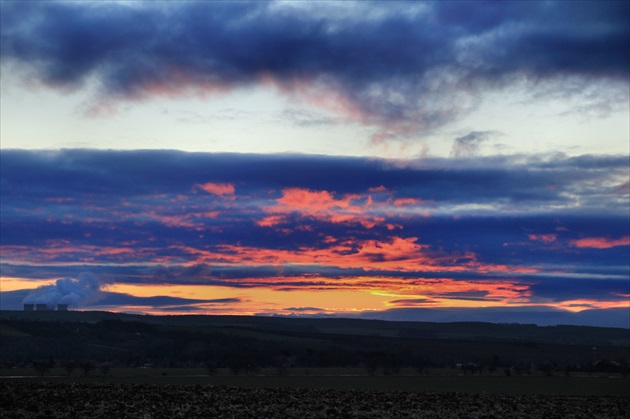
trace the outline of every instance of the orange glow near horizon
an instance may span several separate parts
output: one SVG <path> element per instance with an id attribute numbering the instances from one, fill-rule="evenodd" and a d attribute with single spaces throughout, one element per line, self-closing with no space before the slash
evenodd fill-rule
<path id="1" fill-rule="evenodd" d="M 136 297 L 148 297 L 165 296 L 195 300 L 210 300 L 206 302 L 188 304 L 181 310 L 177 310 L 177 305 L 153 306 L 139 305 L 102 306 L 78 307 L 82 310 L 105 310 L 117 312 L 132 312 L 150 314 L 202 314 L 233 315 L 278 314 L 289 315 L 312 314 L 337 314 L 381 311 L 394 308 L 476 308 L 499 307 L 548 307 L 575 312 L 590 309 L 627 308 L 627 301 L 566 300 L 561 302 L 533 303 L 527 298 L 531 296 L 527 285 L 493 281 L 460 281 L 445 279 L 421 279 L 410 281 L 397 278 L 360 277 L 335 279 L 314 277 L 308 279 L 313 285 L 287 286 L 288 278 L 267 278 L 267 284 L 259 282 L 257 286 L 239 287 L 212 285 L 175 285 L 131 284 L 119 283 L 102 285 L 101 291 L 125 294 Z M 3 292 L 25 289 L 34 289 L 32 280 L 10 277 L 0 277 Z M 38 281 L 37 286 L 54 284 L 55 279 Z M 274 285 L 275 281 L 283 281 L 283 286 Z M 297 282 L 306 278 L 295 278 Z"/>
<path id="2" fill-rule="evenodd" d="M 214 300 L 228 298 L 236 298 L 241 301 L 228 304 L 196 304 L 203 310 L 217 314 L 242 314 L 251 315 L 259 313 L 276 313 L 285 314 L 307 308 L 319 308 L 322 313 L 351 312 L 375 310 L 381 310 L 385 307 L 385 303 L 389 297 L 377 295 L 365 291 L 353 290 L 281 290 L 263 287 L 249 288 L 237 288 L 217 286 L 185 285 L 176 286 L 113 284 L 104 288 L 108 291 L 146 297 L 165 295 L 182 298 Z M 149 311 L 156 312 L 161 309 L 157 307 Z"/>
<path id="3" fill-rule="evenodd" d="M 577 300 L 568 300 L 556 303 L 554 307 L 574 312 L 580 312 L 584 310 L 593 309 L 629 308 L 628 300 L 612 301 L 603 301 L 583 299 L 579 299 Z"/>
<path id="4" fill-rule="evenodd" d="M 7 292 L 28 289 L 33 289 L 34 281 L 37 286 L 41 286 L 53 284 L 57 279 L 48 279 L 39 281 L 35 281 L 32 279 L 20 278 L 14 277 L 0 276 L 0 292 Z"/>

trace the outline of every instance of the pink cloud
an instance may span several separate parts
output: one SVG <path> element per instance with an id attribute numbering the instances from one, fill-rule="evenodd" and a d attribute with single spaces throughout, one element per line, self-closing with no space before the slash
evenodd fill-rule
<path id="1" fill-rule="evenodd" d="M 621 246 L 630 246 L 630 236 L 625 236 L 618 239 L 610 239 L 602 237 L 593 237 L 580 239 L 571 241 L 571 245 L 578 248 L 587 248 L 604 249 Z"/>
<path id="2" fill-rule="evenodd" d="M 263 218 L 263 219 L 256 221 L 256 224 L 262 227 L 272 227 L 282 223 L 284 221 L 284 217 L 279 215 L 271 215 L 273 216 L 268 216 Z"/>
<path id="3" fill-rule="evenodd" d="M 271 215 L 260 220 L 257 224 L 261 226 L 274 226 L 283 221 L 286 215 L 296 213 L 304 217 L 310 217 L 333 223 L 344 223 L 348 222 L 359 223 L 369 229 L 385 221 L 384 217 L 369 212 L 373 204 L 370 196 L 364 196 L 356 194 L 348 194 L 338 197 L 326 190 L 315 191 L 301 188 L 287 188 L 282 191 L 282 197 L 277 199 L 275 205 L 268 206 L 262 209 Z"/>
<path id="4" fill-rule="evenodd" d="M 557 241 L 557 235 L 555 234 L 530 234 L 529 233 L 528 238 L 533 241 L 538 241 L 549 244 L 549 243 L 553 243 Z"/>
<path id="5" fill-rule="evenodd" d="M 288 188 L 283 191 L 283 196 L 276 201 L 289 209 L 300 210 L 309 213 L 315 213 L 319 211 L 324 211 L 334 207 L 343 208 L 348 206 L 348 200 L 335 200 L 329 191 L 312 191 L 307 189 L 293 188 Z"/>
<path id="6" fill-rule="evenodd" d="M 362 268 L 366 270 L 386 269 L 401 272 L 425 271 L 448 272 L 460 272 L 473 269 L 478 272 L 508 272 L 533 273 L 535 269 L 483 263 L 477 260 L 477 256 L 471 252 L 463 254 L 450 254 L 432 250 L 426 245 L 418 243 L 418 238 L 414 237 L 403 238 L 394 236 L 387 240 L 350 240 L 334 242 L 327 238 L 326 243 L 331 245 L 326 248 L 302 247 L 292 250 L 278 249 L 233 245 L 218 245 L 215 250 L 208 250 L 179 245 L 170 247 L 188 255 L 189 260 L 188 264 L 217 263 L 222 264 L 274 265 L 293 264 L 319 265 L 346 268 Z"/>
<path id="7" fill-rule="evenodd" d="M 400 198 L 394 200 L 394 205 L 399 206 L 415 205 L 419 205 L 423 203 L 423 201 L 419 199 L 413 198 Z"/>
<path id="8" fill-rule="evenodd" d="M 194 188 L 200 189 L 208 193 L 217 195 L 221 196 L 226 195 L 234 195 L 235 189 L 232 184 L 224 183 L 215 183 L 209 182 L 204 184 L 196 184 Z"/>

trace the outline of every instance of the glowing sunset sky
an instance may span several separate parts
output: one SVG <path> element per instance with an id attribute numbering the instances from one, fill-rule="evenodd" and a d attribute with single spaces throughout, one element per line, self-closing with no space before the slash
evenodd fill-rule
<path id="1" fill-rule="evenodd" d="M 473 320 L 551 324 L 586 324 L 630 327 L 630 105 L 630 11 L 628 2 L 154 2 L 1 2 L 1 148 L 0 152 L 2 309 L 21 309 L 23 302 L 67 303 L 77 309 L 180 314 L 328 315 L 407 320 Z"/>

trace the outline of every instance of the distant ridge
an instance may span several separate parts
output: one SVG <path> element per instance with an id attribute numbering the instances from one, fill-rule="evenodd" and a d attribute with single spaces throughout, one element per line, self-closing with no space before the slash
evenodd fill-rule
<path id="1" fill-rule="evenodd" d="M 630 305 L 626 308 L 594 309 L 589 309 L 578 312 L 574 312 L 546 307 L 516 306 L 518 307 L 453 308 L 396 308 L 380 311 L 351 314 L 334 315 L 322 314 L 309 316 L 326 318 L 337 317 L 393 321 L 436 322 L 440 323 L 449 322 L 474 322 L 532 324 L 540 326 L 570 325 L 577 326 L 608 327 L 630 329 Z M 158 297 L 134 297 L 120 294 L 114 298 L 112 293 L 107 293 L 105 301 L 109 301 L 112 307 L 122 303 L 128 303 L 132 305 L 161 303 L 166 304 L 177 302 L 177 298 L 164 296 Z M 0 312 L 6 310 L 20 311 L 23 307 L 22 301 L 33 290 L 14 290 L 16 291 L 0 292 Z M 292 316 L 283 316 L 288 317 L 304 318 L 308 316 L 299 312 Z M 98 305 L 84 308 L 88 310 L 99 310 Z M 203 300 L 188 300 L 194 302 Z"/>
<path id="2" fill-rule="evenodd" d="M 0 310 L 0 320 L 30 320 L 60 322 L 94 323 L 109 320 L 126 321 L 173 327 L 230 328 L 248 329 L 289 335 L 296 334 L 319 334 L 417 339 L 460 340 L 545 343 L 554 344 L 630 346 L 630 333 L 624 328 L 564 325 L 548 326 L 539 326 L 534 324 L 496 323 L 475 321 L 461 322 L 424 322 L 347 318 L 328 318 L 241 316 L 201 315 L 152 315 L 117 313 L 102 311 L 33 312 Z"/>
<path id="3" fill-rule="evenodd" d="M 401 321 L 452 322 L 470 321 L 496 323 L 498 318 L 503 323 L 532 324 L 540 326 L 570 325 L 577 326 L 608 327 L 630 329 L 630 308 L 591 309 L 575 312 L 553 309 L 546 307 L 494 307 L 490 308 L 401 308 L 373 313 L 361 313 L 360 318 Z"/>

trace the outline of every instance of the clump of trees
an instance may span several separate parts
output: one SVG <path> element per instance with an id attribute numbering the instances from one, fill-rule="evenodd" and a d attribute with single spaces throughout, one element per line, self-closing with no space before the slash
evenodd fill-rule
<path id="1" fill-rule="evenodd" d="M 42 360 L 34 361 L 33 363 L 33 367 L 37 373 L 37 374 L 41 376 L 45 376 L 54 365 L 54 362 L 52 358 L 48 359 L 50 360 Z"/>

